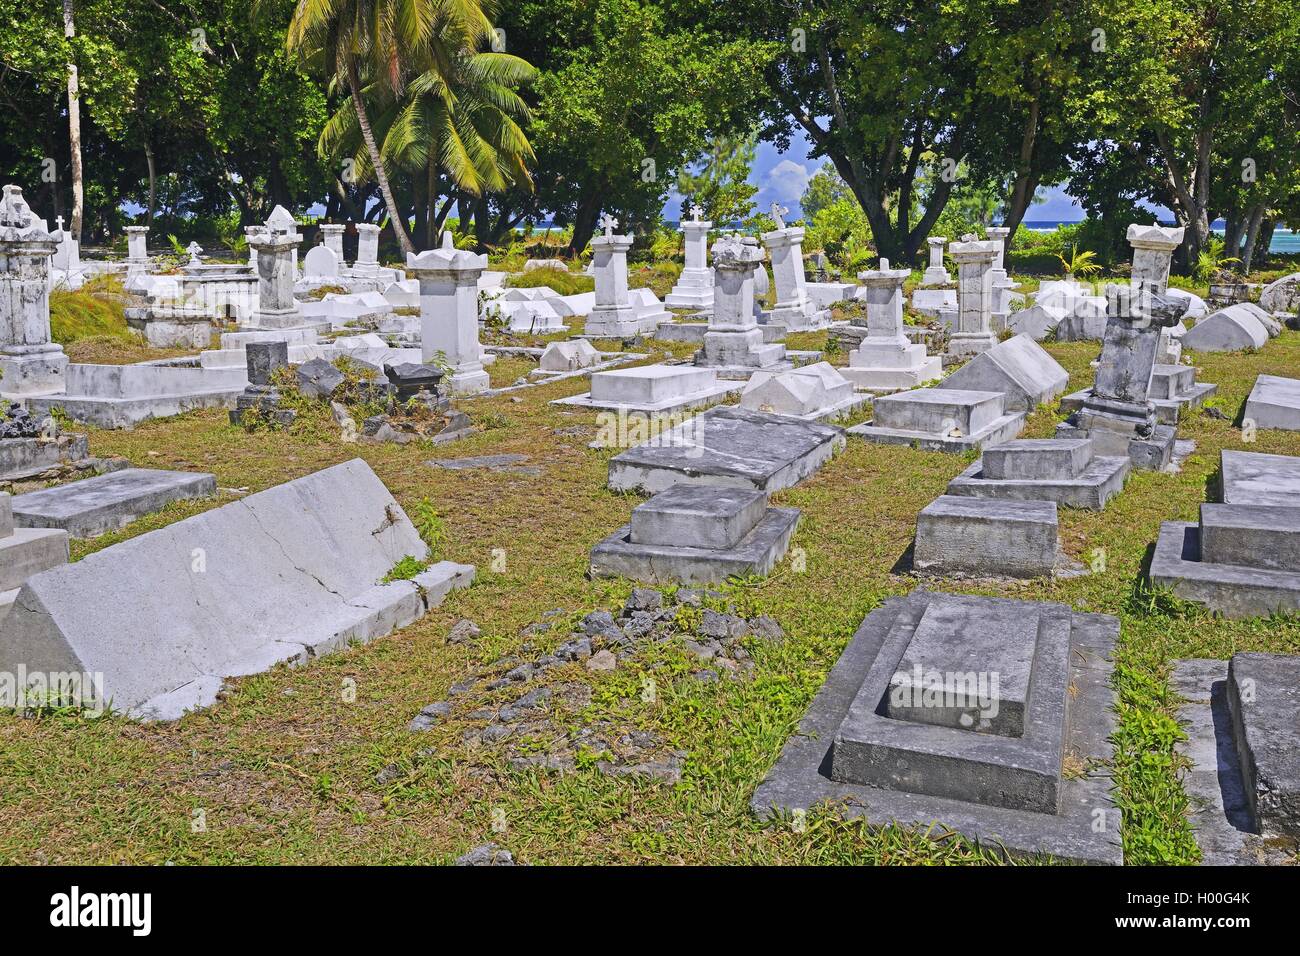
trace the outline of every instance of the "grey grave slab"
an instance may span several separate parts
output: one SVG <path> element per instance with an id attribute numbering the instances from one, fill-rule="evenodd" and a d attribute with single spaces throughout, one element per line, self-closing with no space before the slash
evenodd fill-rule
<path id="1" fill-rule="evenodd" d="M 130 539 L 28 579 L 0 626 L 0 671 L 57 672 L 100 675 L 98 701 L 143 719 L 172 719 L 215 702 L 226 678 L 262 672 L 280 662 L 301 663 L 357 642 L 366 642 L 420 618 L 452 589 L 469 585 L 473 567 L 440 561 L 410 581 L 381 582 L 403 557 L 423 558 L 428 550 L 409 519 L 368 465 L 357 458 Z"/>
<path id="2" fill-rule="evenodd" d="M 977 355 L 960 368 L 948 375 L 936 388 L 998 392 L 1004 395 L 1004 411 L 1030 411 L 1064 393 L 1069 379 L 1068 372 L 1040 345 L 1029 334 L 1020 334 L 999 343 L 991 349 Z"/>
<path id="3" fill-rule="evenodd" d="M 1176 425 L 1186 409 L 1201 407 L 1206 399 L 1217 393 L 1217 385 L 1210 383 L 1199 383 L 1195 381 L 1197 372 L 1196 367 L 1183 365 L 1155 364 L 1153 371 L 1149 396 L 1156 408 L 1157 420 L 1163 424 Z"/>
<path id="4" fill-rule="evenodd" d="M 655 493 L 681 482 L 711 485 L 748 487 L 769 492 L 792 486 L 818 469 L 845 445 L 844 431 L 837 427 L 794 419 L 790 417 L 729 407 L 717 406 L 657 436 L 652 440 L 618 454 L 609 462 L 608 483 L 613 490 L 639 490 Z"/>
<path id="5" fill-rule="evenodd" d="M 1202 560 L 1216 564 L 1234 565 L 1300 573 L 1300 507 L 1204 503 L 1200 509 L 1200 540 Z"/>
<path id="6" fill-rule="evenodd" d="M 440 459 L 430 460 L 425 463 L 432 467 L 444 470 L 456 471 L 481 469 L 494 472 L 533 475 L 539 475 L 543 471 L 540 467 L 528 465 L 529 457 L 521 454 L 500 454 L 450 459 Z"/>
<path id="7" fill-rule="evenodd" d="M 157 511 L 174 501 L 214 495 L 216 488 L 215 478 L 212 474 L 149 469 L 129 468 L 107 474 L 20 495 L 12 501 L 16 524 L 30 528 L 60 528 L 75 538 L 87 538 L 118 529 L 143 516 Z"/>
<path id="8" fill-rule="evenodd" d="M 1178 597 L 1205 605 L 1229 618 L 1237 619 L 1270 615 L 1276 612 L 1300 610 L 1300 573 L 1243 566 L 1211 563 L 1202 559 L 1201 530 L 1199 524 L 1191 522 L 1162 522 L 1148 572 L 1150 581 L 1155 585 L 1168 588 Z"/>
<path id="9" fill-rule="evenodd" d="M 1223 503 L 1285 506 L 1294 506 L 1300 499 L 1300 457 L 1224 449 L 1221 454 L 1221 495 Z"/>
<path id="10" fill-rule="evenodd" d="M 1018 439 L 985 448 L 982 458 L 968 467 L 949 483 L 946 493 L 952 495 L 1022 501 L 1049 501 L 1061 505 L 1090 510 L 1102 510 L 1108 499 L 1122 490 L 1131 468 L 1128 457 L 1094 456 L 1090 439 Z"/>
<path id="11" fill-rule="evenodd" d="M 1182 336 L 1182 343 L 1185 349 L 1197 352 L 1220 352 L 1262 348 L 1269 339 L 1268 329 L 1253 314 L 1236 304 L 1217 311 L 1202 319 Z"/>
<path id="12" fill-rule="evenodd" d="M 918 514 L 912 565 L 917 572 L 938 575 L 1012 577 L 1021 578 L 1051 575 L 1060 566 L 1057 508 L 1054 502 L 1036 500 L 1012 501 L 964 496 L 943 495 L 932 502 Z"/>
<path id="13" fill-rule="evenodd" d="M 630 541 L 635 544 L 722 549 L 732 548 L 754 528 L 767 510 L 767 493 L 755 489 L 681 484 L 669 488 L 633 509 L 630 527 Z"/>
<path id="14" fill-rule="evenodd" d="M 1192 767 L 1182 775 L 1182 784 L 1189 800 L 1189 816 L 1203 865 L 1280 865 L 1292 862 L 1296 852 L 1295 840 L 1263 835 L 1254 817 L 1242 769 L 1239 739 L 1234 729 L 1228 661 L 1208 659 L 1174 660 L 1169 689 L 1183 699 L 1177 718 L 1187 737 L 1176 745 L 1179 753 L 1188 759 Z"/>
<path id="15" fill-rule="evenodd" d="M 1066 439 L 1089 438 L 1093 440 L 1094 454 L 1104 457 L 1127 456 L 1133 468 L 1166 472 L 1177 463 L 1176 459 L 1186 457 L 1178 453 L 1179 442 L 1176 429 L 1173 425 L 1154 424 L 1148 437 L 1134 437 L 1129 430 L 1108 427 L 1110 420 L 1098 417 L 1084 419 L 1087 423 L 1097 427 L 1082 427 L 1069 421 L 1057 425 L 1056 437 Z M 1084 416 L 1088 414 L 1085 408 L 1079 414 Z"/>
<path id="16" fill-rule="evenodd" d="M 679 546 L 637 543 L 631 540 L 633 528 L 631 524 L 621 527 L 594 547 L 589 558 L 592 574 L 599 576 L 621 576 L 650 583 L 719 584 L 734 576 L 767 575 L 786 553 L 800 515 L 799 508 L 769 508 L 749 532 L 732 546 L 724 548 Z"/>
<path id="17" fill-rule="evenodd" d="M 0 592 L 8 593 L 18 588 L 32 575 L 67 562 L 69 557 L 69 540 L 66 532 L 58 529 L 31 529 L 15 527 L 9 494 L 0 492 Z"/>
<path id="18" fill-rule="evenodd" d="M 1242 419 L 1253 421 L 1258 428 L 1289 430 L 1300 430 L 1300 380 L 1270 375 L 1259 375 L 1247 400 Z"/>
<path id="19" fill-rule="evenodd" d="M 1066 606 L 933 594 L 919 589 L 905 598 L 892 598 L 868 615 L 830 674 L 769 775 L 756 790 L 750 805 L 762 817 L 834 803 L 846 817 L 863 817 L 871 824 L 923 828 L 943 826 L 1014 856 L 1046 855 L 1064 861 L 1121 864 L 1120 816 L 1112 801 L 1108 772 L 1092 767 L 1111 758 L 1109 738 L 1115 727 L 1109 661 L 1118 633 L 1118 620 L 1104 615 L 1071 614 Z M 875 710 L 932 598 L 1018 605 L 1017 622 L 1039 617 L 1038 645 L 1024 735 L 1018 738 L 888 719 Z M 905 762 L 879 768 L 884 787 L 845 780 L 868 765 L 853 763 L 854 751 L 865 758 L 876 743 L 884 750 L 909 746 Z M 1047 773 L 1065 758 L 1086 772 L 1056 779 L 1054 804 Z M 1043 812 L 1005 806 L 1017 802 L 1049 807 Z M 846 740 L 854 741 L 840 758 Z"/>
<path id="20" fill-rule="evenodd" d="M 65 434 L 51 440 L 36 438 L 18 438 L 0 439 L 0 481 L 13 481 L 35 476 L 67 464 L 83 461 L 88 457 L 88 440 L 86 434 Z"/>
<path id="21" fill-rule="evenodd" d="M 912 445 L 921 449 L 961 453 L 1015 438 L 1025 426 L 1024 412 L 1005 413 L 1002 407 L 1003 395 L 993 392 L 927 388 L 879 397 L 874 400 L 872 421 L 849 429 L 849 434 L 874 442 Z"/>
<path id="22" fill-rule="evenodd" d="M 984 476 L 991 479 L 1020 480 L 1075 478 L 1081 475 L 1093 457 L 1092 442 L 1086 439 L 1018 439 L 1013 441 L 987 446 L 982 455 Z"/>
<path id="23" fill-rule="evenodd" d="M 1229 662 L 1226 690 L 1233 732 L 1248 807 L 1259 833 L 1300 839 L 1300 746 L 1300 655 L 1248 652 L 1233 655 Z"/>

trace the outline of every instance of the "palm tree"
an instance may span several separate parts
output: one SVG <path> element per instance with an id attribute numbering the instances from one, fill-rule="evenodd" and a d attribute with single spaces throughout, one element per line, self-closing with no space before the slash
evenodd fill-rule
<path id="1" fill-rule="evenodd" d="M 443 45 L 439 35 L 443 30 L 458 38 L 469 37 L 476 45 L 491 28 L 478 0 L 298 0 L 285 41 L 288 49 L 308 58 L 319 56 L 339 87 L 345 87 L 370 167 L 379 186 L 395 236 L 404 254 L 415 252 L 401 210 L 394 197 L 384 159 L 368 114 L 366 100 L 368 87 L 361 78 L 366 75 L 375 91 L 401 95 L 409 61 L 421 61 Z"/>

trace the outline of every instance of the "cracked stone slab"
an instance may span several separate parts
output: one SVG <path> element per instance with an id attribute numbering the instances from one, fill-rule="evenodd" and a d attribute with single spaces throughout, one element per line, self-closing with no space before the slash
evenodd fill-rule
<path id="1" fill-rule="evenodd" d="M 366 642 L 418 619 L 454 588 L 468 586 L 474 575 L 473 567 L 440 561 L 410 581 L 380 582 L 403 557 L 423 558 L 428 551 L 411 522 L 366 462 L 354 459 L 101 550 L 77 562 L 29 577 L 0 625 L 0 670 L 99 674 L 99 698 L 117 710 L 148 719 L 170 719 L 213 702 L 225 678 L 261 672 L 280 662 L 303 663 L 353 642 Z"/>
<path id="2" fill-rule="evenodd" d="M 154 469 L 128 468 L 106 474 L 23 494 L 13 499 L 15 522 L 21 527 L 62 529 L 75 538 L 89 538 L 121 528 L 140 517 L 160 510 L 173 501 L 209 496 L 216 492 L 215 476 L 211 474 Z"/>

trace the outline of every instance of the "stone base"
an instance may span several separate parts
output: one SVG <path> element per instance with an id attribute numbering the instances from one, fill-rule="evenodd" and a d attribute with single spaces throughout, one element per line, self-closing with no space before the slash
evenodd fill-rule
<path id="1" fill-rule="evenodd" d="M 1258 428 L 1263 428 L 1300 431 L 1300 380 L 1269 375 L 1259 375 L 1247 400 L 1242 419 L 1253 421 Z"/>
<path id="2" fill-rule="evenodd" d="M 69 557 L 69 535 L 65 530 L 50 528 L 30 528 L 20 527 L 14 529 L 11 534 L 0 538 L 0 592 L 6 592 L 19 588 L 30 577 L 48 569 L 68 563 Z"/>
<path id="3" fill-rule="evenodd" d="M 905 389 L 914 389 L 942 378 L 943 374 L 941 357 L 936 356 L 927 358 L 923 364 L 913 368 L 861 367 L 850 366 L 839 369 L 842 375 L 853 383 L 858 390 L 873 392 L 890 392 Z"/>
<path id="4" fill-rule="evenodd" d="M 950 338 L 947 350 L 948 354 L 960 358 L 969 358 L 989 350 L 998 344 L 998 337 L 993 332 L 981 333 L 953 332 Z"/>
<path id="5" fill-rule="evenodd" d="M 1107 765 L 1113 752 L 1108 740 L 1115 727 L 1110 657 L 1119 631 L 1115 617 L 1073 613 L 1064 605 L 938 594 L 918 589 L 906 598 L 891 598 L 864 620 L 765 781 L 756 789 L 750 805 L 761 816 L 835 803 L 848 817 L 865 817 L 868 823 L 930 829 L 937 824 L 1014 856 L 1050 856 L 1063 861 L 1121 864 L 1120 815 L 1112 799 Z M 968 660 L 1001 673 L 998 712 L 987 725 L 973 707 L 897 709 L 891 691 L 916 668 L 969 672 Z M 1005 735 L 1007 723 L 1020 725 L 1022 736 Z M 1062 774 L 1063 758 L 1083 773 Z"/>
<path id="6" fill-rule="evenodd" d="M 615 308 L 598 307 L 589 314 L 584 325 L 584 336 L 598 338 L 632 338 L 643 332 L 643 326 L 634 306 L 628 305 Z"/>
<path id="7" fill-rule="evenodd" d="M 917 573 L 943 576 L 1032 578 L 1050 576 L 1064 564 L 1059 553 L 1057 506 L 1051 501 L 1027 500 L 1009 502 L 995 499 L 943 495 L 920 512 L 917 519 L 912 566 Z"/>
<path id="8" fill-rule="evenodd" d="M 1300 575 L 1294 570 L 1283 570 L 1214 563 L 1202 559 L 1202 527 L 1196 522 L 1162 522 L 1149 570 L 1149 579 L 1155 585 L 1169 588 L 1178 597 L 1201 604 L 1232 619 L 1268 616 L 1276 612 L 1300 612 Z"/>
<path id="9" fill-rule="evenodd" d="M 476 394 L 487 390 L 490 386 L 489 373 L 480 366 L 476 368 L 468 366 L 462 366 L 452 371 L 450 375 L 444 380 L 451 394 L 456 396 Z"/>
<path id="10" fill-rule="evenodd" d="M 993 479 L 984 477 L 983 461 L 974 462 L 948 484 L 946 495 L 1019 501 L 1049 501 L 1060 505 L 1095 511 L 1103 510 L 1108 499 L 1122 491 L 1132 465 L 1127 457 L 1094 457 L 1077 477 L 1021 479 Z"/>
<path id="11" fill-rule="evenodd" d="M 708 329 L 707 322 L 663 322 L 657 328 L 653 337 L 658 340 L 684 342 L 701 344 Z"/>
<path id="12" fill-rule="evenodd" d="M 107 429 L 131 429 L 145 421 L 173 416 L 199 409 L 232 407 L 243 390 L 239 387 L 180 395 L 163 395 L 144 397 L 120 398 L 77 395 L 61 395 L 30 399 L 26 404 L 35 413 L 49 414 L 55 408 L 61 409 L 71 420 Z"/>
<path id="13" fill-rule="evenodd" d="M 961 453 L 1015 438 L 1025 426 L 1024 412 L 1004 413 L 1001 393 L 931 388 L 924 388 L 879 398 L 875 403 L 875 418 L 872 422 L 850 428 L 849 433 L 875 442 L 913 445 L 921 449 Z"/>
<path id="14" fill-rule="evenodd" d="M 15 523 L 21 527 L 62 529 L 75 538 L 87 538 L 118 529 L 142 516 L 158 511 L 173 501 L 205 497 L 216 493 L 216 480 L 212 474 L 133 468 L 129 468 L 107 474 L 16 496 L 12 500 Z"/>
<path id="15" fill-rule="evenodd" d="M 716 549 L 640 544 L 630 541 L 631 525 L 625 525 L 595 546 L 591 553 L 591 572 L 598 576 L 621 576 L 656 584 L 716 584 L 725 582 L 729 576 L 767 575 L 786 553 L 800 515 L 799 508 L 769 508 L 765 515 L 751 531 L 732 547 Z"/>
<path id="16" fill-rule="evenodd" d="M 845 445 L 844 431 L 837 427 L 800 421 L 789 417 L 729 407 L 714 408 L 657 436 L 654 440 L 620 453 L 609 462 L 608 485 L 613 490 L 638 490 L 655 493 L 681 482 L 724 486 L 749 487 L 770 492 L 789 487 L 816 471 Z"/>
<path id="17" fill-rule="evenodd" d="M 674 287 L 664 299 L 664 305 L 670 308 L 691 309 L 712 309 L 714 302 L 713 288 L 699 288 L 683 287 L 679 285 Z"/>
<path id="18" fill-rule="evenodd" d="M 1152 397 L 1151 401 L 1155 407 L 1157 423 L 1176 426 L 1182 415 L 1184 409 L 1199 407 L 1210 397 L 1217 392 L 1217 385 L 1209 383 L 1195 383 L 1188 389 L 1171 399 Z M 1062 397 L 1059 404 L 1060 411 L 1071 413 L 1080 409 L 1091 394 L 1090 389 L 1084 389 Z"/>
<path id="19" fill-rule="evenodd" d="M 1117 430 L 1099 426 L 1090 428 L 1071 423 L 1074 420 L 1060 423 L 1057 427 L 1056 438 L 1092 438 L 1096 455 L 1107 457 L 1127 455 L 1134 468 L 1159 471 L 1167 471 L 1174 462 L 1177 439 L 1175 427 L 1168 425 L 1156 425 L 1150 437 L 1145 438 L 1135 437 Z"/>
<path id="20" fill-rule="evenodd" d="M 719 382 L 715 371 L 682 365 L 652 365 L 592 373 L 592 391 L 576 396 L 555 400 L 552 404 L 643 413 L 661 413 L 700 407 L 718 402 L 739 389 L 732 382 Z"/>
<path id="21" fill-rule="evenodd" d="M 832 320 L 830 310 L 817 309 L 810 301 L 806 307 L 774 308 L 768 315 L 765 323 L 784 326 L 789 331 L 810 331 L 828 328 Z"/>
<path id="22" fill-rule="evenodd" d="M 206 349 L 210 347 L 214 317 L 208 314 L 183 308 L 146 307 L 126 310 L 128 326 L 142 335 L 147 345 L 157 348 Z"/>
<path id="23" fill-rule="evenodd" d="M 35 438 L 0 439 L 0 481 L 13 481 L 35 476 L 55 468 L 83 461 L 88 457 L 88 440 L 85 434 L 66 434 L 50 440 Z"/>
<path id="24" fill-rule="evenodd" d="M 1193 766 L 1182 776 L 1182 784 L 1190 799 L 1191 822 L 1204 866 L 1290 864 L 1298 850 L 1295 835 L 1273 833 L 1271 827 L 1261 826 L 1254 810 L 1258 807 L 1259 769 L 1247 755 L 1248 726 L 1262 727 L 1280 717 L 1291 725 L 1275 739 L 1291 749 L 1290 768 L 1278 775 L 1290 777 L 1291 796 L 1295 796 L 1294 736 L 1297 733 L 1294 713 L 1295 657 L 1271 654 L 1236 654 L 1231 663 L 1232 671 L 1249 671 L 1254 664 L 1270 665 L 1291 682 L 1280 691 L 1254 694 L 1254 704 L 1242 708 L 1237 681 L 1241 675 L 1230 673 L 1230 662 L 1210 659 L 1175 660 L 1169 688 L 1185 702 L 1179 707 L 1178 720 L 1187 736 L 1177 749 Z M 1276 757 L 1266 752 L 1266 759 L 1275 774 L 1278 770 Z M 1250 710 L 1262 709 L 1261 720 L 1250 717 Z M 1234 715 L 1247 714 L 1245 720 L 1234 720 Z"/>
<path id="25" fill-rule="evenodd" d="M 9 350 L 0 350 L 0 399 L 14 400 L 64 391 L 69 360 L 59 345 L 40 347 L 11 346 Z"/>

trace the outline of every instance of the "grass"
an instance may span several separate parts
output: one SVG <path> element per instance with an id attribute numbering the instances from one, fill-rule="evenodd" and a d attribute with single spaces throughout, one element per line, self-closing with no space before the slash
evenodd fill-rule
<path id="1" fill-rule="evenodd" d="M 749 814 L 748 802 L 863 616 L 889 595 L 906 593 L 915 583 L 890 571 L 911 542 L 916 514 L 966 465 L 964 458 L 855 441 L 818 473 L 774 500 L 804 510 L 793 546 L 802 563 L 784 562 L 770 577 L 726 589 L 737 606 L 776 618 L 788 639 L 752 647 L 753 677 L 707 684 L 685 678 L 681 649 L 627 661 L 611 674 L 590 674 L 575 664 L 548 671 L 545 681 L 591 683 L 591 702 L 562 717 L 576 727 L 597 721 L 653 732 L 687 755 L 683 781 L 674 788 L 603 775 L 585 765 L 568 774 L 513 770 L 496 747 L 463 743 L 467 722 L 456 718 L 417 735 L 405 727 L 415 713 L 500 655 L 549 640 L 520 633 L 553 608 L 574 615 L 623 603 L 631 583 L 585 577 L 589 548 L 626 518 L 638 498 L 605 489 L 608 452 L 587 447 L 596 430 L 591 414 L 546 403 L 587 388 L 577 379 L 459 403 L 484 430 L 449 447 L 344 445 L 327 419 L 308 411 L 288 432 L 249 434 L 229 426 L 222 411 L 201 411 L 119 432 L 90 431 L 92 454 L 123 454 L 136 465 L 211 470 L 226 493 L 214 501 L 181 503 L 74 549 L 74 558 L 257 490 L 357 456 L 365 458 L 447 558 L 477 565 L 477 582 L 412 627 L 312 663 L 235 680 L 218 705 L 171 725 L 143 726 L 116 719 L 89 721 L 56 709 L 30 720 L 0 714 L 0 861 L 31 863 L 442 863 L 491 839 L 529 863 L 989 863 L 1000 855 L 942 830 L 916 833 L 841 820 L 833 807 L 765 826 Z M 1179 734 L 1166 681 L 1171 660 L 1189 656 L 1225 657 L 1238 650 L 1300 651 L 1300 624 L 1293 620 L 1224 621 L 1136 586 L 1161 520 L 1194 518 L 1225 446 L 1300 455 L 1300 434 L 1262 431 L 1249 447 L 1229 422 L 1193 413 L 1180 428 L 1200 446 L 1179 475 L 1139 473 L 1102 514 L 1062 510 L 1062 539 L 1068 553 L 1097 567 L 1091 576 L 992 589 L 968 582 L 943 582 L 945 589 L 1066 602 L 1078 610 L 1116 614 L 1122 623 L 1116 675 L 1120 717 L 1114 773 L 1129 864 L 1190 863 L 1196 860 L 1174 746 Z M 1292 374 L 1300 361 L 1300 333 L 1286 332 L 1257 354 L 1194 356 L 1202 380 L 1219 383 L 1221 405 L 1234 418 L 1257 373 Z M 431 469 L 428 459 L 514 452 L 543 467 L 543 475 Z M 1071 374 L 1071 391 L 1090 382 L 1093 342 L 1048 346 Z M 461 616 L 483 628 L 478 644 L 448 646 L 444 636 Z M 1049 436 L 1060 415 L 1045 407 L 1032 414 L 1026 436 Z M 493 379 L 518 377 L 530 365 L 501 357 Z M 661 689 L 653 703 L 641 701 L 640 680 L 654 673 Z M 798 347 L 815 347 L 823 332 L 799 337 Z"/>
<path id="2" fill-rule="evenodd" d="M 72 362 L 95 364 L 126 364 L 175 357 L 193 353 L 182 349 L 157 349 L 146 345 L 142 336 L 127 325 L 125 314 L 127 299 L 119 276 L 105 275 L 88 280 L 79 290 L 55 289 L 50 292 L 51 334 L 53 341 L 62 345 Z"/>

